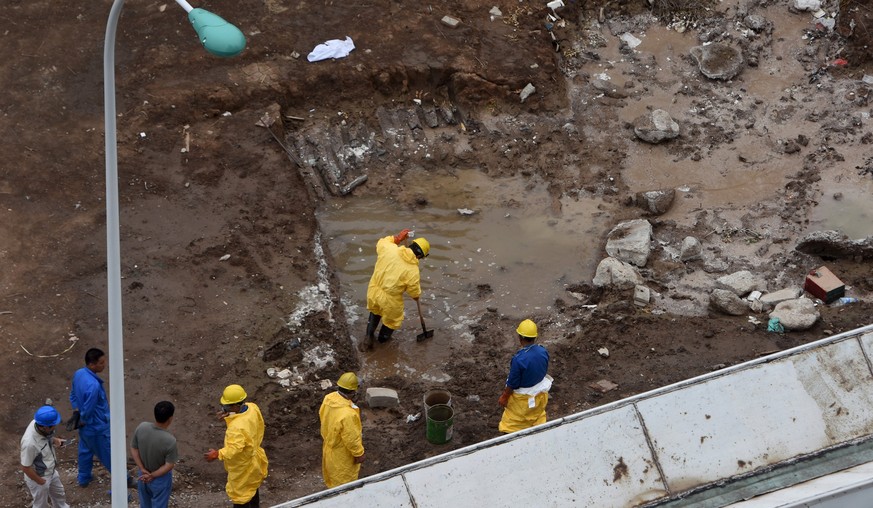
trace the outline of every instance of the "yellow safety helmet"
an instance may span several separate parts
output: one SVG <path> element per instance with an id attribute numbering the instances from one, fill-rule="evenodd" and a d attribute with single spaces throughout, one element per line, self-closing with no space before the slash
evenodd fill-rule
<path id="1" fill-rule="evenodd" d="M 220 402 L 223 405 L 232 405 L 241 403 L 246 399 L 247 395 L 243 387 L 237 384 L 233 384 L 226 387 L 223 392 Z"/>
<path id="2" fill-rule="evenodd" d="M 524 319 L 519 325 L 516 330 L 517 333 L 522 336 L 531 339 L 535 339 L 538 335 L 537 326 L 533 321 L 529 319 Z"/>
<path id="3" fill-rule="evenodd" d="M 340 376 L 337 382 L 337 386 L 344 389 L 353 391 L 357 391 L 358 387 L 358 379 L 354 372 L 346 372 Z"/>
<path id="4" fill-rule="evenodd" d="M 430 249 L 430 244 L 426 238 L 421 237 L 415 239 L 412 243 L 417 245 L 420 249 L 423 257 L 428 257 Z"/>

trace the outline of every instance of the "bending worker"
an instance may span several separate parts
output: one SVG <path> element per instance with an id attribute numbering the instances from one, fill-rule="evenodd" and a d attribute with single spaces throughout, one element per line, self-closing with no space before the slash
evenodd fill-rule
<path id="1" fill-rule="evenodd" d="M 376 328 L 381 320 L 382 324 L 378 337 L 380 344 L 388 341 L 395 330 L 401 326 L 404 316 L 403 292 L 407 292 L 412 299 L 418 300 L 421 295 L 419 261 L 429 255 L 430 243 L 424 238 L 417 238 L 407 247 L 401 243 L 408 238 L 410 230 L 405 229 L 396 235 L 383 237 L 376 243 L 377 259 L 373 274 L 370 280 L 367 293 L 367 307 L 369 314 L 367 329 L 367 339 L 372 345 Z"/>
<path id="2" fill-rule="evenodd" d="M 257 508 L 259 504 L 259 487 L 267 475 L 268 463 L 266 454 L 261 445 L 264 437 L 265 425 L 260 409 L 255 403 L 246 401 L 247 395 L 242 386 L 235 383 L 226 387 L 220 399 L 222 410 L 219 415 L 225 422 L 227 426 L 224 442 L 224 447 L 219 450 L 211 449 L 204 455 L 207 461 L 211 462 L 217 459 L 223 461 L 227 475 L 226 492 L 235 507 Z"/>
<path id="3" fill-rule="evenodd" d="M 552 378 L 548 376 L 549 354 L 543 346 L 535 343 L 538 335 L 536 323 L 529 319 L 524 319 L 516 329 L 520 348 L 511 359 L 510 370 L 505 387 L 498 401 L 499 405 L 505 408 L 499 427 L 500 432 L 511 433 L 547 422 L 546 407 L 548 400 L 548 393 L 552 383 Z"/>
<path id="4" fill-rule="evenodd" d="M 325 396 L 319 411 L 320 426 L 323 443 L 322 472 L 325 485 L 330 488 L 357 480 L 364 457 L 364 448 L 362 442 L 362 428 L 359 407 L 353 402 L 357 399 L 358 381 L 357 376 L 352 372 L 345 372 L 337 382 L 338 390 Z"/>

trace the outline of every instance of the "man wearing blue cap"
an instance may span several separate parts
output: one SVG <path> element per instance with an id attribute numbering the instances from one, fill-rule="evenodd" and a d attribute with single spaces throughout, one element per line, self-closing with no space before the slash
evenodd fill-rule
<path id="1" fill-rule="evenodd" d="M 21 439 L 20 446 L 21 468 L 25 477 L 25 482 L 33 498 L 33 508 L 70 508 L 65 499 L 65 491 L 57 469 L 56 447 L 63 446 L 66 441 L 54 436 L 55 427 L 61 420 L 61 416 L 54 407 L 48 405 L 40 407 L 35 413 L 33 418 Z"/>

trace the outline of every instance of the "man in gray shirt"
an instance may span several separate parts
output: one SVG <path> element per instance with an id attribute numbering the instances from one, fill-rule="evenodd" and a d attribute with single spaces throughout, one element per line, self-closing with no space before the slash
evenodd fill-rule
<path id="1" fill-rule="evenodd" d="M 131 454 L 140 471 L 137 484 L 140 506 L 144 508 L 167 508 L 172 488 L 172 470 L 178 460 L 178 452 L 175 436 L 167 430 L 172 421 L 175 409 L 173 403 L 166 401 L 161 401 L 154 406 L 155 423 L 147 422 L 142 422 L 135 431 L 131 442 Z"/>

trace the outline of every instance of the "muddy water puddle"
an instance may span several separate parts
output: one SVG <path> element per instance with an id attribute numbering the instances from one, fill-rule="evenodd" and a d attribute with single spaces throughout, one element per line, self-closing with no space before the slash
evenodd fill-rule
<path id="1" fill-rule="evenodd" d="M 857 167 L 870 156 L 865 146 L 855 147 L 841 147 L 840 152 L 846 158 L 841 167 L 832 168 L 821 173 L 822 180 L 817 184 L 822 191 L 810 213 L 807 232 L 819 230 L 838 230 L 854 240 L 873 236 L 873 179 L 870 174 L 860 175 Z"/>
<path id="2" fill-rule="evenodd" d="M 406 190 L 428 197 L 428 206 L 415 210 L 405 209 L 392 200 L 376 198 L 349 198 L 331 203 L 317 215 L 335 265 L 354 341 L 362 341 L 366 326 L 366 289 L 376 260 L 375 245 L 378 239 L 406 228 L 414 229 L 416 236 L 426 237 L 432 246 L 430 256 L 421 262 L 422 306 L 426 327 L 434 330 L 434 337 L 418 344 L 415 339 L 423 330 L 414 301 L 405 296 L 405 321 L 390 342 L 362 355 L 364 376 L 385 377 L 395 375 L 438 382 L 446 379 L 443 367 L 453 356 L 453 344 L 473 340 L 467 325 L 487 308 L 520 319 L 552 310 L 556 298 L 567 298 L 566 285 L 589 281 L 600 258 L 600 238 L 613 225 L 609 214 L 598 209 L 599 200 L 562 200 L 558 211 L 542 182 L 532 182 L 523 177 L 491 179 L 475 169 L 451 173 L 411 172 L 404 176 Z"/>

